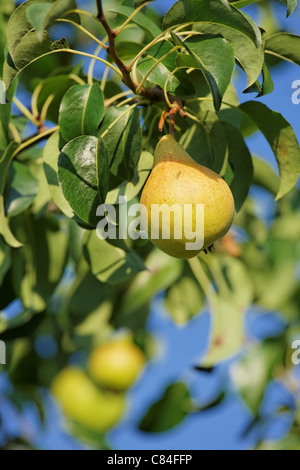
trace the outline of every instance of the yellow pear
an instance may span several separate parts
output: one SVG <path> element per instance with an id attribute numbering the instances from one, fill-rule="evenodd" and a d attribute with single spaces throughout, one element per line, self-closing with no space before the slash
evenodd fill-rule
<path id="1" fill-rule="evenodd" d="M 133 343 L 129 338 L 121 338 L 112 340 L 96 348 L 91 354 L 89 361 L 88 368 L 89 372 L 95 381 L 101 385 L 119 391 L 128 389 L 137 379 L 143 369 L 145 362 L 145 357 L 140 348 Z"/>
<path id="2" fill-rule="evenodd" d="M 126 401 L 124 395 L 109 392 L 105 392 L 97 388 L 81 369 L 74 367 L 67 367 L 61 371 L 55 378 L 51 387 L 52 394 L 60 405 L 65 415 L 72 420 L 92 430 L 100 432 L 105 432 L 114 427 L 121 418 L 125 411 L 126 405 Z"/>
<path id="3" fill-rule="evenodd" d="M 154 165 L 151 173 L 142 192 L 141 199 L 142 228 L 147 231 L 152 243 L 169 255 L 178 258 L 191 258 L 212 245 L 218 239 L 224 236 L 232 225 L 234 214 L 234 200 L 230 189 L 226 182 L 215 172 L 195 162 L 183 148 L 171 135 L 166 135 L 158 142 L 154 155 Z"/>

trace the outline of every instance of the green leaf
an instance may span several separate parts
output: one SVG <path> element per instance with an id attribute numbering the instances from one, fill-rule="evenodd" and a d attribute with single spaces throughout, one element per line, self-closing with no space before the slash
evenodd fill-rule
<path id="1" fill-rule="evenodd" d="M 14 60 L 14 53 L 16 48 L 19 44 L 24 36 L 33 28 L 30 22 L 27 17 L 27 10 L 31 5 L 45 3 L 49 3 L 49 0 L 28 0 L 16 8 L 10 17 L 8 23 L 8 29 L 10 33 L 7 38 L 8 52 Z"/>
<path id="2" fill-rule="evenodd" d="M 299 283 L 296 277 L 296 271 L 297 267 L 295 258 L 291 259 L 280 259 L 279 262 L 273 265 L 271 272 L 268 270 L 257 273 L 256 286 L 257 305 L 267 310 L 272 311 L 281 309 L 287 304 L 289 299 L 297 292 Z M 296 226 L 296 218 L 294 224 Z"/>
<path id="3" fill-rule="evenodd" d="M 0 340 L 7 341 L 11 341 L 15 340 L 19 338 L 25 338 L 33 334 L 39 326 L 46 316 L 44 312 L 33 314 L 32 310 L 26 310 L 19 315 L 9 320 L 3 319 L 0 316 Z"/>
<path id="4" fill-rule="evenodd" d="M 210 23 L 223 25 L 239 31 L 250 38 L 255 43 L 257 47 L 260 47 L 261 41 L 261 35 L 259 29 L 251 22 L 238 10 L 234 7 L 230 5 L 225 1 L 213 0 L 205 1 L 207 0 L 178 0 L 167 13 L 162 24 L 165 30 L 174 26 L 189 23 Z"/>
<path id="5" fill-rule="evenodd" d="M 43 106 L 51 94 L 53 98 L 48 108 L 46 118 L 56 123 L 58 122 L 59 114 L 59 109 L 62 99 L 66 92 L 70 89 L 74 82 L 70 76 L 64 74 L 60 74 L 55 76 L 51 76 L 41 81 L 40 79 L 34 80 L 33 79 L 32 83 L 39 87 L 39 91 L 37 99 L 37 109 L 41 112 Z M 76 70 L 73 70 L 74 75 L 77 75 Z"/>
<path id="6" fill-rule="evenodd" d="M 236 210 L 239 211 L 248 195 L 249 190 L 253 180 L 253 165 L 251 155 L 239 130 L 230 124 L 225 122 L 222 123 L 222 124 L 226 134 L 228 145 L 228 160 L 230 163 L 234 172 L 234 178 L 230 185 L 230 188 L 233 194 L 235 203 Z"/>
<path id="7" fill-rule="evenodd" d="M 34 200 L 38 192 L 39 186 L 39 182 L 34 177 L 28 167 L 21 163 L 15 161 L 12 164 L 9 171 L 8 179 L 5 197 L 5 204 L 7 216 L 10 217 L 16 216 L 28 208 Z"/>
<path id="8" fill-rule="evenodd" d="M 35 4 L 29 5 L 26 11 L 27 17 L 32 26 L 37 32 L 41 32 L 45 29 L 44 24 L 44 19 L 47 15 L 48 11 L 52 9 L 53 5 L 50 3 L 37 3 Z"/>
<path id="9" fill-rule="evenodd" d="M 219 269 L 223 275 L 224 282 L 218 284 L 220 295 L 230 303 L 231 303 L 241 310 L 247 309 L 252 303 L 255 297 L 253 281 L 246 265 L 243 261 L 228 255 L 224 255 L 217 258 L 215 262 L 219 264 Z"/>
<path id="10" fill-rule="evenodd" d="M 238 8 L 242 8 L 249 5 L 260 2 L 262 2 L 262 0 L 229 0 L 229 2 Z M 282 3 L 287 6 L 287 17 L 294 11 L 297 6 L 297 0 L 278 0 Z"/>
<path id="11" fill-rule="evenodd" d="M 58 171 L 58 160 L 60 152 L 59 143 L 60 138 L 59 131 L 56 131 L 48 140 L 46 144 L 43 152 L 44 168 L 45 173 L 49 187 L 50 194 L 53 201 L 57 206 L 67 217 L 71 218 L 75 215 L 70 205 L 64 196 L 61 186 L 59 185 L 57 173 Z"/>
<path id="12" fill-rule="evenodd" d="M 119 199 L 120 195 L 126 197 L 129 203 L 140 191 L 144 185 L 150 173 L 153 166 L 153 156 L 148 152 L 144 151 L 142 153 L 137 166 L 137 170 L 132 180 L 128 182 L 124 182 L 115 188 L 108 192 L 106 198 L 105 203 L 110 204 L 118 204 Z"/>
<path id="13" fill-rule="evenodd" d="M 232 48 L 227 41 L 222 38 L 209 35 L 204 35 L 194 36 L 184 42 L 177 36 L 173 33 L 171 33 L 174 43 L 178 43 L 185 47 L 189 55 L 183 54 L 179 54 L 176 61 L 178 67 L 194 68 L 201 70 L 209 86 L 213 96 L 215 109 L 218 111 L 221 106 L 223 96 L 231 81 L 235 66 L 234 53 Z"/>
<path id="14" fill-rule="evenodd" d="M 271 75 L 270 71 L 266 63 L 264 63 L 262 74 L 263 79 L 262 82 L 261 92 L 259 95 L 259 96 L 263 96 L 272 93 L 274 89 L 274 84 Z"/>
<path id="15" fill-rule="evenodd" d="M 276 197 L 276 200 L 280 199 L 294 187 L 298 180 L 300 169 L 300 148 L 295 134 L 291 126 L 280 113 L 271 110 L 265 105 L 258 102 L 251 101 L 240 105 L 240 109 L 250 117 L 268 141 L 274 153 L 279 167 L 280 183 L 279 190 Z"/>
<path id="16" fill-rule="evenodd" d="M 260 186 L 264 188 L 270 192 L 275 197 L 278 191 L 279 181 L 278 177 L 274 171 L 269 164 L 260 158 L 256 157 L 252 157 L 252 160 L 254 169 L 253 184 Z"/>
<path id="17" fill-rule="evenodd" d="M 134 7 L 137 8 L 142 5 L 143 5 L 149 1 L 155 1 L 153 0 L 135 0 L 134 3 Z"/>
<path id="18" fill-rule="evenodd" d="M 139 429 L 145 432 L 149 432 L 154 433 L 168 431 L 181 423 L 187 415 L 191 406 L 191 396 L 186 384 L 182 382 L 178 382 L 170 385 L 165 389 L 163 397 L 158 401 L 152 405 L 142 420 L 139 426 Z"/>
<path id="19" fill-rule="evenodd" d="M 104 103 L 103 94 L 98 83 L 93 84 L 81 85 L 74 85 L 67 91 L 62 100 L 59 113 L 59 122 L 61 134 L 62 136 L 67 142 L 81 135 L 93 135 L 97 137 L 98 127 L 104 115 Z"/>
<path id="20" fill-rule="evenodd" d="M 36 311 L 42 311 L 45 307 L 62 277 L 66 265 L 69 246 L 68 230 L 67 229 L 68 221 L 65 219 L 58 220 L 55 216 L 49 216 L 35 219 L 33 215 L 27 213 L 19 216 L 13 219 L 15 229 L 18 236 L 24 243 L 24 247 L 13 253 L 13 273 L 17 288 L 17 296 L 21 298 L 23 305 L 27 308 Z"/>
<path id="21" fill-rule="evenodd" d="M 1 236 L 0 238 L 0 286 L 1 286 L 5 276 L 9 269 L 11 265 L 11 253 L 10 248 L 3 240 Z"/>
<path id="22" fill-rule="evenodd" d="M 13 158 L 14 152 L 18 146 L 18 144 L 14 142 L 11 142 L 3 154 L 0 158 L 0 232 L 8 245 L 16 248 L 22 246 L 22 245 L 15 237 L 11 231 L 9 226 L 8 221 L 5 215 L 4 202 L 4 192 L 8 174 L 8 171 L 11 164 Z"/>
<path id="23" fill-rule="evenodd" d="M 200 164 L 208 167 L 218 173 L 220 173 L 228 156 L 228 145 L 227 138 L 222 125 L 219 121 L 215 113 L 211 111 L 200 111 L 197 116 L 200 120 L 201 124 L 196 123 L 188 127 L 187 131 L 184 133 L 180 141 L 188 153 Z"/>
<path id="24" fill-rule="evenodd" d="M 74 0 L 57 0 L 52 3 L 48 4 L 42 3 L 33 4 L 29 5 L 26 11 L 27 17 L 33 27 L 39 33 L 44 30 L 57 19 L 65 17 L 67 12 L 77 8 L 76 1 Z M 79 16 L 72 14 L 72 19 L 78 20 Z M 67 15 L 68 18 L 70 15 Z"/>
<path id="25" fill-rule="evenodd" d="M 266 48 L 265 53 L 273 55 L 281 59 L 292 62 L 300 66 L 300 36 L 295 35 L 290 33 L 277 33 L 267 39 L 266 44 Z"/>
<path id="26" fill-rule="evenodd" d="M 282 3 L 287 6 L 287 17 L 296 9 L 298 2 L 298 0 L 278 0 Z"/>
<path id="27" fill-rule="evenodd" d="M 145 263 L 147 270 L 141 273 L 134 279 L 124 297 L 121 308 L 122 314 L 125 315 L 142 307 L 147 304 L 158 291 L 162 291 L 173 284 L 179 277 L 182 271 L 183 264 L 181 260 L 169 257 L 169 256 L 158 250 L 153 250 L 148 257 Z"/>
<path id="28" fill-rule="evenodd" d="M 99 307 L 103 302 L 107 301 L 110 296 L 115 295 L 115 288 L 107 284 L 101 283 L 90 271 L 87 265 L 88 272 L 83 278 L 80 283 L 76 284 L 76 289 L 70 301 L 69 308 L 72 319 L 77 322 L 90 317 L 87 317 L 90 313 L 97 312 Z"/>
<path id="29" fill-rule="evenodd" d="M 116 284 L 127 281 L 139 272 L 144 270 L 145 267 L 142 261 L 136 253 L 132 251 L 125 251 L 120 248 L 113 246 L 107 242 L 98 238 L 95 231 L 86 234 L 84 248 L 84 254 L 91 268 L 91 272 L 96 276 L 99 281 L 110 284 Z"/>
<path id="30" fill-rule="evenodd" d="M 52 42 L 46 30 L 42 33 L 41 40 L 38 39 L 34 31 L 30 31 L 24 36 L 14 50 L 14 55 L 13 59 L 9 56 L 6 63 L 4 65 L 3 74 L 3 78 L 7 88 L 8 88 L 18 73 L 19 73 L 32 63 L 40 58 L 63 49 L 69 48 L 67 41 L 64 38 L 60 40 Z"/>
<path id="31" fill-rule="evenodd" d="M 216 296 L 211 306 L 212 308 L 212 330 L 210 344 L 208 351 L 201 363 L 201 367 L 212 367 L 221 362 L 237 354 L 242 346 L 244 338 L 244 319 L 243 310 L 232 303 L 228 300 L 223 298 L 220 296 Z"/>
<path id="32" fill-rule="evenodd" d="M 176 50 L 171 53 L 168 53 L 175 47 L 168 41 L 164 41 L 158 43 L 147 51 L 147 55 L 138 62 L 137 69 L 143 78 L 148 73 L 150 68 L 154 66 L 165 54 L 169 54 L 161 62 L 157 64 L 148 77 L 148 82 L 153 83 L 164 89 L 166 81 L 168 80 L 167 88 L 167 92 L 175 94 L 178 97 L 184 98 L 192 95 L 194 91 L 193 86 L 184 70 L 179 70 L 173 74 L 176 67 L 176 60 L 178 56 L 178 51 Z"/>
<path id="33" fill-rule="evenodd" d="M 150 33 L 152 38 L 156 38 L 162 32 L 158 26 L 147 16 L 143 13 L 140 12 L 134 16 L 131 21 L 136 24 L 149 33 Z M 115 9 L 110 9 L 109 12 L 118 13 L 116 14 L 121 15 L 126 18 L 127 18 L 134 12 L 133 8 L 126 6 L 122 5 Z"/>
<path id="34" fill-rule="evenodd" d="M 8 144 L 9 140 L 9 124 L 11 108 L 11 102 L 5 104 L 1 103 L 0 106 L 0 151 L 5 149 Z"/>
<path id="35" fill-rule="evenodd" d="M 170 286 L 166 294 L 165 301 L 165 307 L 175 323 L 179 325 L 184 325 L 199 313 L 205 304 L 205 297 L 204 293 L 192 276 L 185 274 L 177 282 Z"/>
<path id="36" fill-rule="evenodd" d="M 276 371 L 283 367 L 285 352 L 284 345 L 281 339 L 272 339 L 265 341 L 261 344 L 255 346 L 248 350 L 244 357 L 239 363 L 234 365 L 232 369 L 232 377 L 235 385 L 241 397 L 255 416 L 259 415 L 260 409 L 267 385 L 274 377 Z"/>
<path id="37" fill-rule="evenodd" d="M 82 220 L 88 224 L 95 227 L 97 224 L 96 210 L 101 203 L 100 193 L 103 197 L 107 190 L 107 176 L 108 162 L 106 149 L 104 144 L 101 139 L 93 136 L 81 136 L 74 139 L 64 146 L 60 154 L 58 162 L 58 176 L 64 195 L 74 212 Z"/>
<path id="38" fill-rule="evenodd" d="M 122 107 L 112 107 L 107 110 L 99 131 L 100 137 L 104 132 L 103 140 L 106 146 L 109 160 L 110 172 L 118 178 L 118 185 L 122 180 L 131 181 L 135 174 L 137 164 L 141 154 L 141 109 L 136 109 L 126 112 L 122 118 L 119 117 L 129 108 L 124 106 Z M 113 122 L 119 118 L 121 119 L 112 126 Z"/>
<path id="39" fill-rule="evenodd" d="M 238 63 L 247 75 L 248 81 L 247 88 L 251 86 L 257 80 L 261 73 L 264 62 L 264 44 L 258 49 L 249 38 L 241 33 L 226 26 L 210 24 L 201 24 L 194 27 L 196 30 L 205 34 L 221 34 L 231 46 L 233 48 L 235 57 Z M 263 44 L 264 42 L 264 33 L 263 35 Z"/>

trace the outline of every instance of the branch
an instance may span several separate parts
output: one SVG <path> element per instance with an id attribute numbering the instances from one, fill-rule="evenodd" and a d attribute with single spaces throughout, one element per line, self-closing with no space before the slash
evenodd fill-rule
<path id="1" fill-rule="evenodd" d="M 147 99 L 151 101 L 164 101 L 164 92 L 160 87 L 156 86 L 151 89 L 146 89 L 145 87 L 141 87 L 141 89 L 137 93 L 138 85 L 132 80 L 129 68 L 126 66 L 120 58 L 116 49 L 115 42 L 116 32 L 113 31 L 109 25 L 104 14 L 102 3 L 102 0 L 97 0 L 97 18 L 101 23 L 107 33 L 109 46 L 107 52 L 111 56 L 115 63 L 118 67 L 122 74 L 122 81 L 133 93 L 141 95 Z M 170 96 L 170 101 L 172 102 L 177 98 Z"/>

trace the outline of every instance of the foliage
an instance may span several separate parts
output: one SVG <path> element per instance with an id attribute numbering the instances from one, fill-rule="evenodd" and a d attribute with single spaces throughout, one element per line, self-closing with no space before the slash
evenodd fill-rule
<path id="1" fill-rule="evenodd" d="M 79 367 L 85 368 L 90 354 L 97 347 L 125 328 L 150 361 L 153 354 L 153 339 L 146 329 L 151 299 L 164 290 L 164 306 L 171 320 L 180 325 L 187 323 L 206 308 L 210 311 L 212 323 L 208 352 L 198 365 L 199 373 L 212 371 L 221 362 L 234 356 L 231 385 L 225 385 L 211 403 L 204 404 L 194 401 L 187 384 L 179 381 L 168 385 L 160 400 L 152 405 L 138 426 L 145 432 L 162 432 L 177 425 L 190 413 L 202 413 L 222 403 L 232 385 L 253 415 L 249 428 L 261 429 L 266 418 L 261 409 L 267 386 L 275 379 L 285 384 L 293 397 L 293 405 L 287 409 L 295 421 L 291 433 L 276 448 L 299 448 L 299 404 L 293 378 L 291 343 L 300 334 L 298 264 L 300 249 L 299 189 L 295 189 L 300 169 L 300 149 L 294 130 L 284 117 L 256 99 L 273 91 L 272 72 L 275 62 L 289 61 L 300 65 L 300 36 L 284 32 L 265 30 L 240 8 L 255 3 L 264 11 L 270 2 L 213 0 L 178 0 L 162 19 L 155 10 L 155 2 L 124 0 L 104 3 L 105 23 L 98 4 L 98 13 L 78 10 L 75 0 L 29 0 L 16 7 L 11 0 L 3 0 L 0 7 L 0 94 L 0 339 L 7 344 L 7 366 L 0 366 L 0 370 L 8 372 L 16 392 L 8 392 L 8 398 L 21 409 L 30 399 L 37 403 L 43 420 L 43 402 L 39 391 L 50 386 L 55 376 L 68 365 L 76 353 L 82 357 Z M 195 160 L 219 173 L 230 185 L 236 204 L 235 231 L 216 244 L 215 251 L 188 262 L 171 258 L 155 249 L 149 241 L 128 239 L 118 230 L 117 240 L 99 240 L 95 234 L 98 222 L 97 207 L 102 203 L 113 204 L 119 214 L 118 196 L 127 196 L 129 207 L 136 202 L 151 169 L 154 149 L 159 139 L 158 121 L 165 133 L 172 129 L 172 112 L 179 103 L 187 118 L 176 116 L 175 137 Z M 253 305 L 270 314 L 279 312 L 286 326 L 277 337 L 255 342 L 245 339 L 244 314 Z M 250 153 L 246 138 L 256 132 L 261 132 L 271 147 L 279 169 L 279 179 L 266 162 Z M 256 199 L 248 195 L 250 187 L 257 187 L 277 199 L 274 219 L 270 225 L 258 215 Z M 72 423 L 72 432 L 94 447 L 106 448 L 105 435 Z M 247 86 L 243 93 L 257 93 L 253 99 L 239 104 L 233 78 L 237 66 L 246 74 Z M 55 345 L 53 354 L 41 358 L 36 348 L 37 340 L 50 336 Z M 17 298 L 21 303 L 20 311 L 10 317 L 6 309 Z M 286 0 L 287 14 L 291 14 L 297 5 L 296 0 Z M 68 28 L 68 40 L 61 36 L 61 24 Z M 241 241 L 235 240 L 234 232 L 245 234 Z M 261 449 L 267 446 L 262 435 L 258 444 Z M 167 108 L 170 118 L 159 119 Z M 3 448 L 10 447 L 9 439 L 4 439 Z M 28 435 L 22 445 L 31 445 Z M 91 41 L 96 51 L 90 54 Z"/>

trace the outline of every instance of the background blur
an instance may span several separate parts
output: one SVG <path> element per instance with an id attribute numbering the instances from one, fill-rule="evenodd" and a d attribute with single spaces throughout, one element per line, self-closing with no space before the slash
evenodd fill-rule
<path id="1" fill-rule="evenodd" d="M 130 390 L 128 397 L 129 404 L 125 418 L 108 434 L 108 444 L 114 449 L 244 449 L 255 447 L 259 441 L 274 441 L 282 439 L 290 429 L 293 419 L 289 411 L 277 414 L 278 407 L 290 406 L 294 399 L 288 388 L 275 380 L 268 385 L 261 414 L 265 419 L 257 426 L 248 427 L 252 420 L 251 414 L 236 392 L 231 380 L 235 359 L 220 364 L 210 373 L 198 371 L 193 368 L 205 354 L 208 341 L 210 322 L 209 314 L 205 308 L 184 326 L 177 326 L 166 312 L 164 304 L 164 292 L 160 292 L 152 301 L 147 327 L 155 342 L 155 354 L 147 365 L 141 378 Z M 42 425 L 36 402 L 29 400 L 22 403 L 21 409 L 8 398 L 14 393 L 4 365 L 0 374 L 0 446 L 12 442 L 14 447 L 25 438 L 36 449 L 77 449 L 86 448 L 86 444 L 75 438 L 68 432 L 62 415 L 47 389 L 39 389 L 40 396 L 45 404 L 45 419 Z M 187 416 L 181 425 L 163 433 L 144 433 L 136 427 L 150 406 L 161 397 L 163 391 L 168 384 L 179 380 L 185 381 L 189 386 L 192 396 L 200 403 L 210 402 L 222 388 L 226 390 L 226 399 L 218 406 L 200 414 L 195 413 Z M 299 67 L 291 63 L 281 63 L 273 69 L 274 91 L 271 95 L 258 99 L 283 115 L 292 125 L 300 141 L 299 113 L 300 107 L 292 103 L 292 82 L 300 79 Z M 278 336 L 285 328 L 286 321 L 279 311 L 267 312 L 257 307 L 249 308 L 245 317 L 247 342 Z M 253 187 L 250 194 L 255 204 L 256 213 L 267 225 L 271 225 L 276 208 L 273 196 L 261 188 Z M 300 8 L 285 20 L 285 6 L 273 1 L 271 8 L 279 29 L 300 34 Z M 252 153 L 266 160 L 277 172 L 275 159 L 267 143 L 259 133 L 249 137 L 247 141 Z M 42 363 L 56 354 L 57 345 L 51 336 L 45 335 L 35 341 L 35 349 Z M 245 76 L 238 72 L 234 80 L 240 101 L 249 101 L 249 95 L 243 95 L 242 91 L 246 86 Z M 20 310 L 20 303 L 16 300 L 0 314 L 4 318 L 13 318 Z M 268 18 L 259 17 L 261 10 L 254 6 L 245 9 L 262 27 Z M 152 6 L 164 14 L 174 2 L 169 0 L 157 0 Z M 95 10 L 94 2 L 78 0 L 78 4 L 83 8 L 91 11 Z M 86 358 L 75 354 L 70 359 L 71 364 L 82 364 Z M 22 89 L 19 95 L 26 104 L 29 98 L 29 93 Z M 300 366 L 296 366 L 293 373 L 296 383 L 300 378 Z M 94 46 L 86 42 L 83 50 L 94 52 Z M 236 227 L 236 235 L 243 240 L 243 235 Z M 65 35 L 73 34 L 69 28 L 65 28 Z M 25 130 L 30 136 L 31 130 L 29 125 Z"/>

